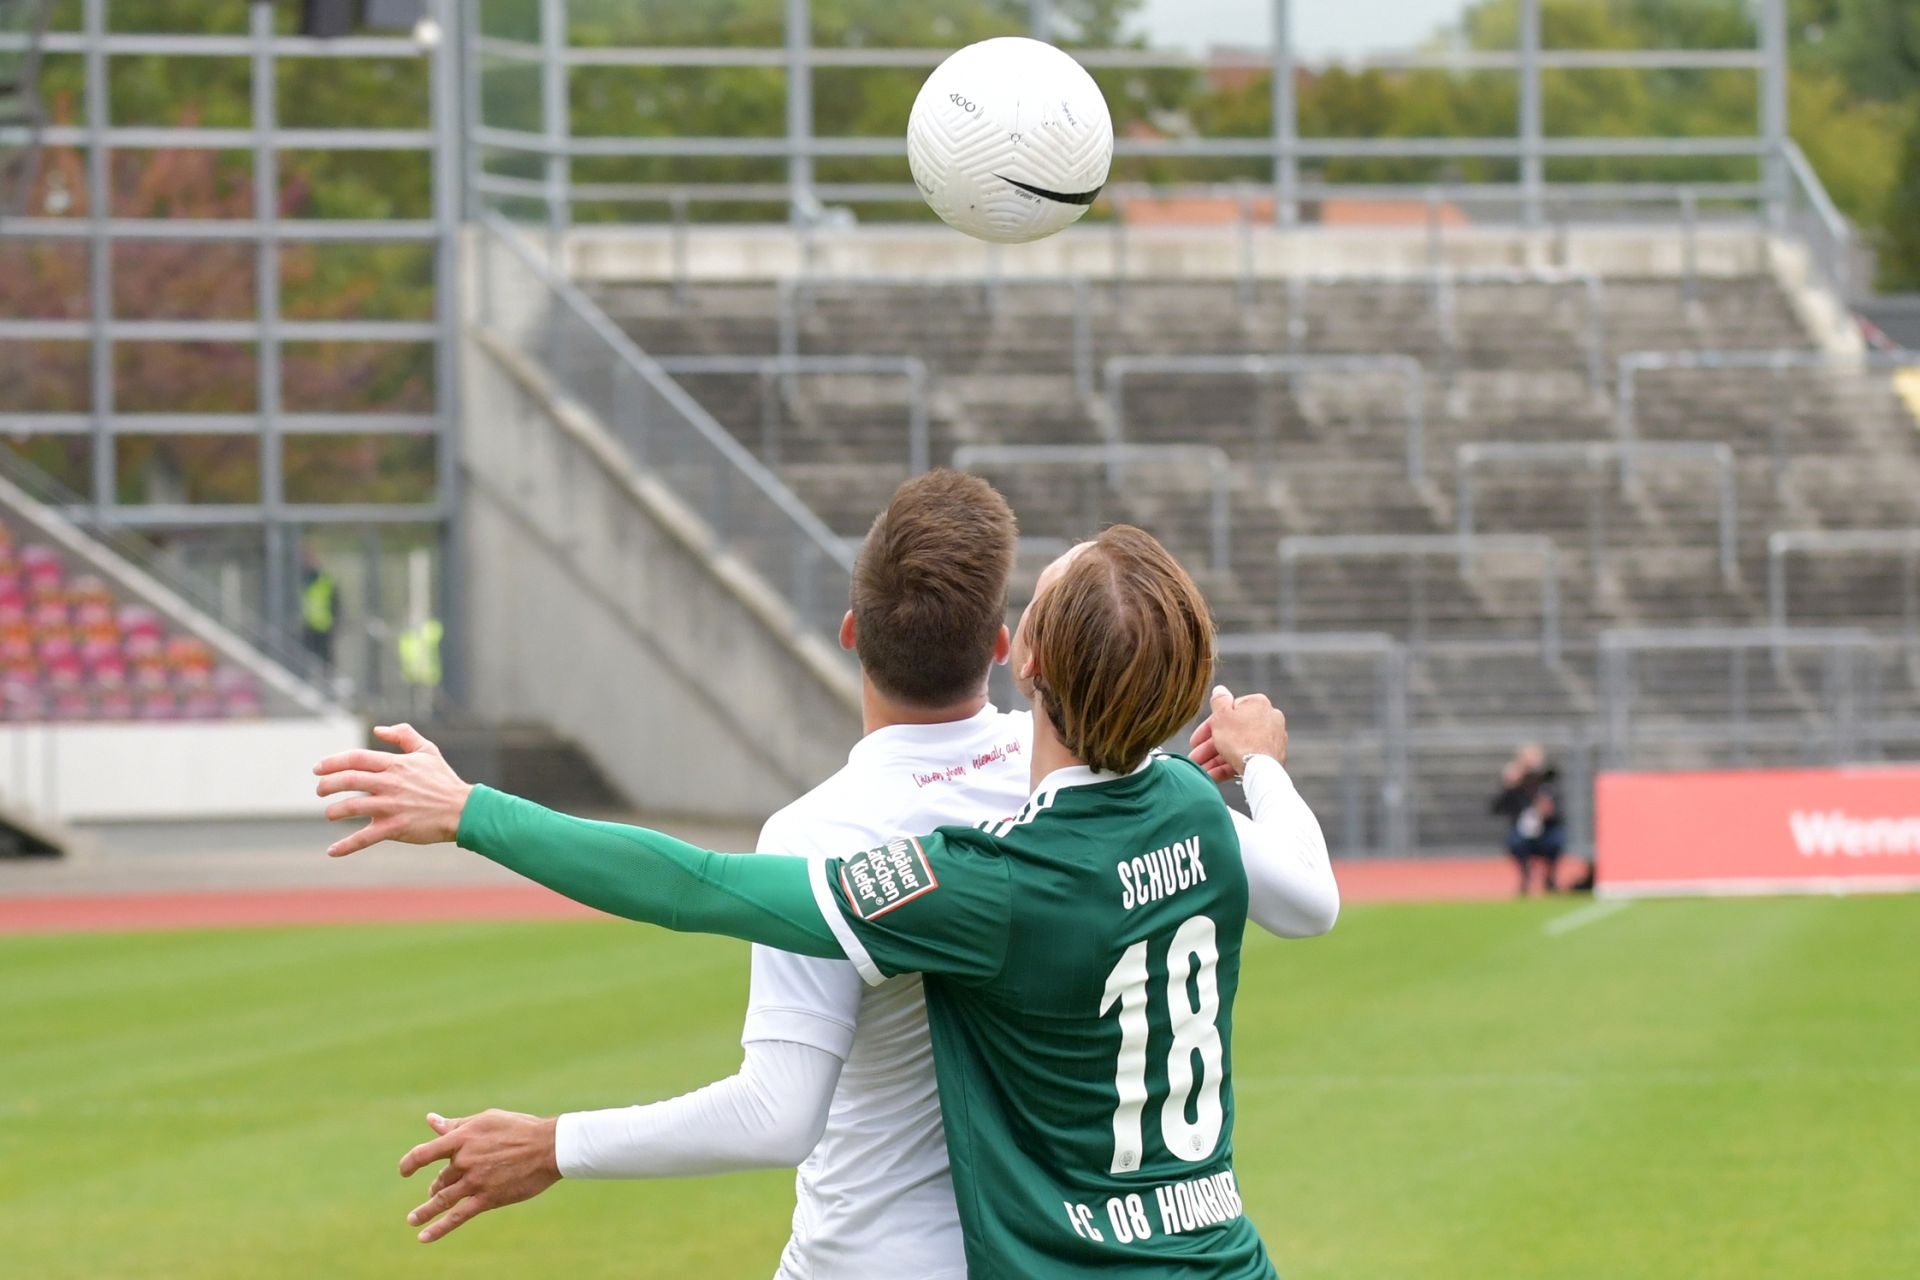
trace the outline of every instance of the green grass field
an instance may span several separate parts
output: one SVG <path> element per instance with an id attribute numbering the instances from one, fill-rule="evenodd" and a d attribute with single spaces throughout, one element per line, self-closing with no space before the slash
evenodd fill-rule
<path id="1" fill-rule="evenodd" d="M 1311 943 L 1252 942 L 1237 1015 L 1238 1167 L 1251 1209 L 1289 1280 L 1383 1278 L 1896 1277 L 1920 1272 L 1920 898 L 1642 903 L 1554 937 L 1544 927 L 1577 903 L 1350 908 L 1333 938 Z M 791 1177 L 783 1172 L 675 1183 L 562 1185 L 532 1204 L 488 1215 L 433 1247 L 415 1245 L 402 1216 L 425 1192 L 394 1174 L 397 1156 L 428 1133 L 420 1115 L 497 1105 L 539 1111 L 647 1100 L 697 1086 L 735 1066 L 747 949 L 622 924 L 583 923 L 0 938 L 0 1274 L 10 1278 L 372 1276 L 767 1277 L 785 1236 Z"/>

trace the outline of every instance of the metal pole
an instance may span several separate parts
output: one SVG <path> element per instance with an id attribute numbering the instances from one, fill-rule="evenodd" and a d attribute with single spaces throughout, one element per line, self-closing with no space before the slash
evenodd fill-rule
<path id="1" fill-rule="evenodd" d="M 1770 363 L 1770 381 L 1773 400 L 1769 426 L 1769 456 L 1772 476 L 1776 489 L 1783 482 L 1786 465 L 1786 440 L 1791 418 L 1785 376 L 1784 358 L 1777 356 Z"/>
<path id="2" fill-rule="evenodd" d="M 1920 554 L 1920 545 L 1910 540 L 1902 552 L 1903 629 L 1909 653 L 1920 653 L 1920 601 L 1915 582 L 1916 559 Z"/>
<path id="3" fill-rule="evenodd" d="M 1542 147 L 1544 131 L 1542 88 L 1540 0 L 1519 0 L 1519 51 L 1521 62 L 1519 93 L 1520 103 L 1519 121 L 1521 150 L 1522 217 L 1525 227 L 1536 228 L 1542 223 L 1545 169 Z"/>
<path id="4" fill-rule="evenodd" d="M 907 368 L 911 399 L 910 408 L 909 475 L 920 475 L 930 468 L 930 429 L 927 399 L 927 373 L 925 364 L 916 359 L 909 362 Z"/>
<path id="5" fill-rule="evenodd" d="M 569 42 L 567 0 L 540 0 L 539 20 L 542 51 L 541 74 L 543 138 L 545 150 L 544 175 L 550 259 L 557 270 L 566 271 L 563 256 L 565 236 L 570 220 L 571 161 L 566 149 L 570 138 L 569 73 L 565 58 Z"/>
<path id="6" fill-rule="evenodd" d="M 1785 628 L 1787 610 L 1786 547 L 1770 539 L 1768 550 L 1768 594 L 1770 623 L 1776 632 Z"/>
<path id="7" fill-rule="evenodd" d="M 810 46 L 811 32 L 810 0 L 786 0 L 785 16 L 787 96 L 786 100 L 790 219 L 794 226 L 804 226 L 811 222 L 815 203 L 813 193 L 814 172 L 811 153 L 812 113 Z"/>
<path id="8" fill-rule="evenodd" d="M 1396 645 L 1382 657 L 1386 689 L 1383 731 L 1386 779 L 1383 788 L 1387 822 L 1386 843 L 1390 854 L 1404 857 L 1412 851 L 1415 835 L 1410 789 L 1411 772 L 1408 733 L 1408 654 L 1403 647 Z"/>
<path id="9" fill-rule="evenodd" d="M 1698 196 L 1691 186 L 1681 191 L 1681 200 L 1684 299 L 1690 310 L 1699 305 L 1698 256 Z"/>
<path id="10" fill-rule="evenodd" d="M 438 330 L 434 355 L 434 402 L 437 421 L 436 474 L 439 501 L 446 514 L 439 530 L 440 560 L 438 618 L 443 628 L 441 675 L 445 692 L 456 704 L 465 700 L 471 634 L 463 614 L 465 586 L 461 512 L 459 342 L 463 305 L 461 297 L 461 175 L 462 132 L 459 61 L 450 35 L 429 56 L 432 96 L 430 110 L 434 174 L 433 216 L 436 222 L 434 320 Z M 437 5 L 443 23 L 479 23 L 478 6 L 466 11 L 454 0 L 445 0 Z"/>
<path id="11" fill-rule="evenodd" d="M 1407 435 L 1407 461 L 1409 478 L 1417 483 L 1424 473 L 1425 428 L 1426 424 L 1425 399 L 1426 391 L 1424 373 L 1418 362 L 1410 359 L 1404 368 L 1404 377 L 1407 383 L 1406 408 L 1408 416 Z"/>
<path id="12" fill-rule="evenodd" d="M 1785 229 L 1788 188 L 1787 149 L 1790 142 L 1788 103 L 1788 31 L 1787 0 L 1763 0 L 1760 40 L 1765 66 L 1761 79 L 1760 126 L 1765 145 L 1763 176 L 1769 225 L 1778 230 Z"/>
<path id="13" fill-rule="evenodd" d="M 281 400 L 281 351 L 278 327 L 280 307 L 280 257 L 277 239 L 278 209 L 277 155 L 273 137 L 276 121 L 276 61 L 272 50 L 273 8 L 254 4 L 250 7 L 253 189 L 254 213 L 260 229 L 256 245 L 257 376 L 258 462 L 266 550 L 264 619 L 269 635 L 277 642 L 290 631 L 291 578 L 287 576 L 298 551 L 287 543 L 280 513 L 284 503 L 284 470 L 278 420 Z"/>
<path id="14" fill-rule="evenodd" d="M 458 41 L 461 53 L 456 69 L 461 83 L 462 110 L 461 137 L 468 140 L 477 129 L 485 126 L 483 64 L 479 48 L 484 8 L 477 5 L 468 10 L 457 3 L 448 3 L 439 15 L 448 36 Z M 462 147 L 463 183 L 463 209 L 467 217 L 475 217 L 486 204 L 486 197 L 480 190 L 480 179 L 485 170 L 482 147 L 469 143 Z"/>
<path id="15" fill-rule="evenodd" d="M 1292 0 L 1272 0 L 1273 38 L 1273 76 L 1271 90 L 1271 106 L 1274 150 L 1275 219 L 1280 226 L 1293 226 L 1300 220 L 1296 192 L 1299 184 L 1297 104 L 1295 90 L 1295 56 L 1291 16 Z"/>
<path id="16" fill-rule="evenodd" d="M 1213 567 L 1224 574 L 1231 568 L 1230 536 L 1231 514 L 1231 481 L 1226 458 L 1215 454 L 1211 464 L 1213 486 L 1210 531 L 1210 556 Z"/>
<path id="17" fill-rule="evenodd" d="M 114 343 L 109 327 L 113 313 L 113 264 L 108 229 L 112 205 L 110 156 L 105 134 L 110 125 L 108 67 L 104 49 L 107 29 L 105 0 L 84 0 L 84 22 L 88 43 L 85 59 L 84 107 L 88 136 L 89 305 L 92 330 L 90 345 L 90 380 L 93 441 L 92 495 L 96 522 L 106 523 L 116 502 L 116 457 L 111 425 L 115 399 L 114 374 Z"/>
<path id="18" fill-rule="evenodd" d="M 1256 304 L 1255 265 L 1255 253 L 1251 195 L 1245 184 L 1238 184 L 1236 189 L 1239 281 L 1239 302 L 1243 309 L 1250 313 Z"/>
<path id="19" fill-rule="evenodd" d="M 1723 580 L 1731 587 L 1739 577 L 1737 539 L 1738 515 L 1737 478 L 1730 450 L 1723 450 L 1718 463 L 1721 476 L 1721 556 Z"/>
<path id="20" fill-rule="evenodd" d="M 1085 278 L 1077 277 L 1073 280 L 1073 356 L 1076 392 L 1084 399 L 1090 398 L 1095 392 L 1094 350 L 1091 307 L 1091 290 Z"/>
<path id="21" fill-rule="evenodd" d="M 689 252 L 688 237 L 688 198 L 685 191 L 675 193 L 671 201 L 671 267 L 673 279 L 672 295 L 676 305 L 685 307 L 688 295 Z"/>

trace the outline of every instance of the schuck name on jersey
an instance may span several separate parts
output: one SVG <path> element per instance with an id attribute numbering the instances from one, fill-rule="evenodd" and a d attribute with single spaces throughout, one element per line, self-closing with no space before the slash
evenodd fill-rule
<path id="1" fill-rule="evenodd" d="M 1206 872 L 1200 858 L 1199 837 L 1194 836 L 1171 845 L 1120 863 L 1116 869 L 1122 886 L 1122 909 L 1127 910 L 1159 900 L 1206 880 Z"/>

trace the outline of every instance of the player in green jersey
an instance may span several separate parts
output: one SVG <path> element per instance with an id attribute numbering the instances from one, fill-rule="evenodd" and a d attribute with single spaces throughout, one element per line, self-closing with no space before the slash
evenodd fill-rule
<path id="1" fill-rule="evenodd" d="M 725 933 L 804 954 L 848 957 L 872 982 L 903 971 L 924 973 L 941 1100 L 970 1274 L 983 1280 L 1085 1275 L 1250 1280 L 1274 1274 L 1257 1232 L 1244 1215 L 1232 1169 L 1231 1020 L 1249 892 L 1231 815 L 1201 767 L 1152 752 L 1202 706 L 1213 663 L 1212 627 L 1197 587 L 1150 535 L 1116 526 L 1057 567 L 1024 618 L 1014 660 L 1035 706 L 1034 793 L 1022 812 L 999 822 L 902 838 L 852 857 L 814 861 L 709 853 L 648 830 L 571 819 L 488 789 L 468 787 L 417 736 L 408 754 L 351 753 L 321 763 L 322 793 L 365 792 L 330 807 L 329 816 L 375 819 L 331 850 L 346 854 L 383 839 L 458 843 L 594 907 L 681 930 Z M 1203 758 L 1236 773 L 1258 756 L 1284 757 L 1284 722 L 1261 700 L 1217 699 Z M 458 1130 L 410 1153 L 415 1165 L 451 1158 L 423 1217 L 461 1217 L 512 1201 L 512 1187 L 478 1193 L 462 1179 Z"/>

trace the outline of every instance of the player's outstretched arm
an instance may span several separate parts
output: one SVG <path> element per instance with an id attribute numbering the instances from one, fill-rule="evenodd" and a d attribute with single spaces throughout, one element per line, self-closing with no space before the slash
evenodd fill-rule
<path id="1" fill-rule="evenodd" d="M 1238 776 L 1243 779 L 1252 817 L 1233 814 L 1249 885 L 1249 919 L 1281 937 L 1304 938 L 1329 933 L 1338 918 L 1339 896 L 1322 828 L 1284 769 L 1288 740 L 1284 715 L 1262 694 L 1236 698 L 1223 686 L 1214 690 L 1209 719 L 1192 735 L 1192 759 L 1218 780 Z"/>
<path id="2" fill-rule="evenodd" d="M 401 752 L 353 751 L 327 758 L 315 767 L 320 796 L 357 792 L 328 806 L 328 819 L 368 817 L 369 824 L 332 845 L 329 855 L 344 856 L 386 839 L 423 845 L 451 840 L 569 898 L 608 913 L 680 931 L 723 934 L 807 955 L 837 958 L 843 954 L 812 893 L 805 860 L 712 852 L 648 829 L 573 818 L 513 796 L 462 781 L 431 743 L 407 725 L 376 729 L 377 736 L 402 748 Z"/>

